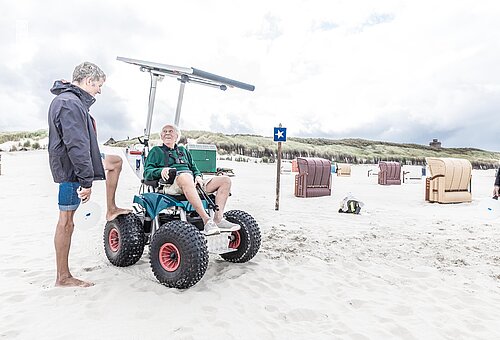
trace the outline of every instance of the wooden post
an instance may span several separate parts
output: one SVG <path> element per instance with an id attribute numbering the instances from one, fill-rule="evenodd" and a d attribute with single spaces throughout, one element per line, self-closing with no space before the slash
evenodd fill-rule
<path id="1" fill-rule="evenodd" d="M 280 188 L 280 184 L 281 164 L 281 158 L 282 158 L 281 154 L 282 142 L 278 142 L 278 149 L 277 154 L 278 158 L 277 161 L 277 173 L 276 188 L 276 192 L 275 211 L 279 210 L 279 202 Z M 279 127 L 282 127 L 282 125 L 280 122 Z"/>
<path id="2" fill-rule="evenodd" d="M 430 201 L 430 179 L 428 178 L 426 178 L 425 196 L 425 201 Z"/>

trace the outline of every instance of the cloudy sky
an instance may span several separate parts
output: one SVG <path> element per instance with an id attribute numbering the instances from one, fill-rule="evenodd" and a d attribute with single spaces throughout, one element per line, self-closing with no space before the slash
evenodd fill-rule
<path id="1" fill-rule="evenodd" d="M 106 1 L 0 0 L 0 131 L 29 130 L 46 128 L 47 109 L 53 97 L 48 90 L 56 79 L 70 79 L 75 66 L 86 59 L 98 64 L 109 77 L 90 112 L 97 118 L 100 141 L 142 135 L 145 126 L 150 78 L 137 67 L 115 60 L 119 56 L 199 69 L 255 85 L 255 92 L 233 89 L 223 91 L 193 84 L 186 85 L 180 128 L 229 133 L 250 133 L 271 136 L 274 127 L 280 123 L 288 129 L 287 136 L 342 138 L 349 137 L 426 144 L 433 138 L 439 138 L 446 147 L 476 147 L 500 152 L 500 2 L 493 0 L 390 1 L 386 0 L 250 1 L 210 0 L 180 1 Z M 153 131 L 159 130 L 163 124 L 174 120 L 179 84 L 175 78 L 168 77 L 158 84 Z"/>

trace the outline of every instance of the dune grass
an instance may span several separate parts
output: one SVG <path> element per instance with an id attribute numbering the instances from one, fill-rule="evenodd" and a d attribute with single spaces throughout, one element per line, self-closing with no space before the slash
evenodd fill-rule
<path id="1" fill-rule="evenodd" d="M 322 138 L 304 138 L 290 137 L 282 145 L 283 159 L 293 159 L 297 157 L 319 157 L 328 159 L 334 162 L 342 162 L 356 164 L 376 164 L 380 161 L 398 161 L 404 164 L 420 165 L 425 164 L 425 157 L 443 157 L 464 158 L 470 160 L 474 168 L 488 169 L 498 167 L 500 158 L 500 152 L 487 151 L 475 148 L 442 148 L 436 149 L 425 145 L 387 142 L 361 139 L 344 139 L 334 140 Z M 250 157 L 263 158 L 273 161 L 277 156 L 277 143 L 270 137 L 247 134 L 236 134 L 232 135 L 195 130 L 182 131 L 184 144 L 187 139 L 194 139 L 201 144 L 216 144 L 219 155 L 241 155 Z M 36 141 L 48 136 L 48 130 L 38 130 L 36 131 L 0 132 L 0 144 L 10 141 L 17 141 L 28 139 Z M 124 147 L 139 143 L 138 137 L 127 140 L 117 141 L 111 146 Z M 150 136 L 151 145 L 160 144 L 159 136 L 157 133 Z"/>
<path id="2" fill-rule="evenodd" d="M 15 142 L 19 141 L 23 139 L 28 139 L 39 140 L 48 136 L 48 131 L 43 129 L 41 130 L 34 131 L 30 132 L 29 131 L 7 132 L 0 132 L 0 144 L 3 143 L 11 141 L 15 141 Z"/>
<path id="3" fill-rule="evenodd" d="M 361 139 L 346 139 L 334 140 L 322 138 L 300 138 L 292 137 L 282 144 L 283 159 L 292 159 L 298 157 L 320 157 L 329 159 L 335 162 L 343 162 L 357 164 L 376 164 L 380 161 L 398 161 L 404 164 L 411 164 L 418 165 L 425 164 L 425 157 L 443 157 L 464 158 L 470 160 L 474 168 L 488 169 L 498 167 L 500 158 L 500 152 L 487 151 L 475 148 L 442 148 L 436 149 L 424 145 L 386 142 Z M 275 159 L 277 154 L 277 143 L 270 137 L 247 134 L 239 134 L 229 135 L 204 131 L 193 130 L 189 131 L 182 131 L 183 139 L 196 139 L 199 144 L 215 144 L 220 155 L 242 155 L 251 157 Z M 140 142 L 136 138 L 126 141 L 119 141 L 112 145 L 126 147 Z M 159 134 L 151 134 L 150 139 L 153 144 L 159 144 Z"/>

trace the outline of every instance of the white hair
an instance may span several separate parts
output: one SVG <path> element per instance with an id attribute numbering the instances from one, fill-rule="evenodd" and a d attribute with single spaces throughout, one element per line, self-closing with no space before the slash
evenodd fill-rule
<path id="1" fill-rule="evenodd" d="M 181 137 L 181 132 L 179 128 L 174 124 L 167 124 L 163 126 L 161 132 L 160 130 L 160 135 L 161 133 L 165 127 L 169 126 L 173 128 L 177 135 L 176 143 L 178 143 L 180 141 Z"/>

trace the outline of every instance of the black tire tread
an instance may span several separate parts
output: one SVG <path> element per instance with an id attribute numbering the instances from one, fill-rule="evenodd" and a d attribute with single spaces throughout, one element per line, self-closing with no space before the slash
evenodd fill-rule
<path id="1" fill-rule="evenodd" d="M 224 217 L 230 222 L 239 224 L 241 228 L 239 231 L 241 239 L 241 243 L 237 250 L 229 253 L 221 254 L 221 256 L 224 260 L 235 263 L 242 263 L 247 262 L 253 258 L 259 251 L 261 243 L 261 235 L 260 230 L 256 221 L 250 214 L 240 210 L 231 210 L 224 213 Z"/>
<path id="2" fill-rule="evenodd" d="M 145 239 L 142 222 L 138 216 L 133 213 L 130 213 L 125 215 L 120 215 L 115 219 L 106 223 L 103 237 L 105 252 L 108 259 L 113 265 L 120 267 L 126 267 L 135 264 L 142 256 L 144 249 Z M 111 251 L 109 244 L 109 233 L 112 228 L 116 228 L 118 231 L 120 239 L 120 247 L 117 252 Z"/>
<path id="3" fill-rule="evenodd" d="M 153 273 L 160 283 L 170 288 L 185 289 L 191 287 L 201 280 L 207 269 L 209 256 L 206 239 L 195 226 L 185 221 L 175 220 L 163 224 L 153 236 L 150 245 L 150 262 Z M 161 265 L 159 261 L 159 251 L 162 245 L 168 242 L 174 244 L 178 249 L 181 255 L 181 262 L 179 268 L 173 272 L 167 272 Z"/>

